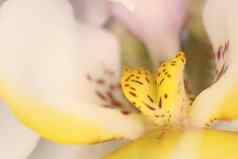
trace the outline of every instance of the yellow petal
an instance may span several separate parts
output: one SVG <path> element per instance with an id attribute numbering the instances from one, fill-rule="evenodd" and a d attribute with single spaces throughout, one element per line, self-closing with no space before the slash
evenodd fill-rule
<path id="1" fill-rule="evenodd" d="M 175 131 L 172 133 L 167 133 L 163 134 L 163 133 L 157 130 L 152 132 L 141 138 L 127 145 L 123 146 L 111 154 L 104 158 L 107 159 L 122 159 L 120 158 L 127 159 L 154 159 L 161 158 L 161 159 L 165 158 L 165 159 L 169 157 L 169 155 L 178 142 L 179 141 L 180 133 L 179 131 Z M 164 140 L 164 138 L 168 139 L 170 140 Z M 162 140 L 161 139 L 161 135 L 162 137 L 163 135 Z"/>
<path id="2" fill-rule="evenodd" d="M 237 120 L 238 118 L 238 81 L 235 76 L 233 71 L 228 70 L 228 72 L 216 83 L 209 88 L 202 92 L 195 100 L 192 106 L 191 113 L 190 115 L 192 120 L 192 123 L 197 126 L 211 126 L 216 122 L 220 121 L 220 120 L 224 121 Z"/>
<path id="3" fill-rule="evenodd" d="M 238 154 L 238 144 L 233 141 L 238 141 L 238 134 L 234 133 L 225 132 L 212 130 L 191 130 L 187 131 L 177 130 L 171 130 L 163 134 L 157 132 L 153 132 L 150 134 L 134 142 L 124 146 L 120 149 L 105 157 L 105 159 L 158 159 L 209 159 L 213 158 L 222 159 L 236 159 Z"/>
<path id="4" fill-rule="evenodd" d="M 176 57 L 173 58 L 161 64 L 156 75 L 157 91 L 157 105 L 163 109 L 167 112 L 173 116 L 169 119 L 173 122 L 171 123 L 179 122 L 185 117 L 187 112 L 186 109 L 188 109 L 189 103 L 189 99 L 188 101 L 187 95 L 184 84 L 184 69 L 186 64 L 186 60 L 185 55 L 183 52 L 178 52 L 176 56 Z"/>
<path id="5" fill-rule="evenodd" d="M 153 111 L 157 110 L 157 106 L 158 105 L 152 104 L 156 102 L 156 91 L 155 80 L 153 74 L 147 70 L 143 69 L 137 69 L 125 68 L 123 74 L 122 81 L 121 79 L 121 84 L 123 91 L 124 94 L 132 104 L 145 114 L 149 116 L 153 116 Z"/>
<path id="6" fill-rule="evenodd" d="M 125 68 L 121 82 L 122 87 L 124 94 L 132 104 L 140 110 L 144 114 L 150 119 L 154 122 L 159 125 L 169 125 L 173 123 L 177 122 L 184 112 L 185 108 L 188 104 L 188 101 L 184 87 L 183 74 L 185 62 L 185 58 L 184 53 L 180 52 L 175 58 L 170 59 L 161 65 L 156 73 L 154 74 L 144 69 L 138 68 L 140 69 Z"/>
<path id="7" fill-rule="evenodd" d="M 68 143 L 72 144 L 81 143 L 95 143 L 110 140 L 124 138 L 128 135 L 115 131 L 110 130 L 110 126 L 108 127 L 103 126 L 103 121 L 99 122 L 95 121 L 95 119 L 81 116 L 77 111 L 71 110 L 65 111 L 64 109 L 58 108 L 52 105 L 48 105 L 45 103 L 36 99 L 36 98 L 17 93 L 17 92 L 5 87 L 7 85 L 2 85 L 3 83 L 2 81 L 0 87 L 1 88 L 0 95 L 6 101 L 8 105 L 10 105 L 13 112 L 25 125 L 31 128 L 38 133 L 43 137 L 56 142 L 63 143 Z M 115 115 L 119 115 L 116 112 Z M 100 114 L 97 115 L 100 117 Z M 126 119 L 124 122 L 126 123 Z M 72 106 L 69 107 L 73 108 Z"/>

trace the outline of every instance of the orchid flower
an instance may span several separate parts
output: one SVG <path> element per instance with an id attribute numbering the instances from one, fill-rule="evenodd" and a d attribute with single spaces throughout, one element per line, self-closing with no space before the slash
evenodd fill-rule
<path id="1" fill-rule="evenodd" d="M 152 159 L 159 158 L 163 159 L 166 158 L 200 158 L 204 159 L 213 158 L 225 159 L 226 158 L 233 159 L 237 158 L 237 143 L 235 142 L 238 138 L 237 127 L 237 82 L 237 58 L 236 51 L 237 29 L 236 31 L 237 16 L 235 8 L 236 1 L 233 0 L 228 3 L 222 1 L 208 0 L 204 12 L 204 22 L 214 49 L 213 57 L 216 64 L 216 69 L 214 72 L 215 77 L 214 84 L 199 94 L 194 100 L 190 100 L 184 85 L 183 71 L 185 66 L 186 59 L 184 54 L 180 53 L 175 57 L 170 59 L 163 63 L 155 73 L 151 73 L 144 69 L 126 68 L 122 79 L 122 85 L 124 93 L 131 102 L 135 103 L 135 105 L 144 115 L 158 126 L 157 130 L 152 131 L 143 137 L 125 146 L 106 157 L 107 159 L 132 158 L 148 158 Z"/>
<path id="2" fill-rule="evenodd" d="M 230 59 L 233 49 L 234 37 L 227 36 L 219 40 L 220 44 L 214 43 L 214 50 L 218 50 L 214 55 L 217 62 L 216 83 L 198 96 L 195 101 L 191 100 L 184 87 L 183 71 L 187 60 L 183 53 L 179 53 L 176 57 L 167 59 L 159 68 L 155 75 L 144 69 L 125 68 L 121 82 L 124 94 L 132 104 L 127 102 L 122 95 L 119 84 L 120 74 L 120 68 L 119 56 L 120 48 L 114 36 L 107 32 L 92 25 L 86 25 L 75 20 L 75 13 L 67 0 L 43 0 L 39 1 L 25 0 L 9 0 L 1 7 L 0 18 L 1 46 L 3 57 L 0 63 L 0 95 L 18 119 L 23 123 L 41 136 L 54 142 L 68 144 L 88 144 L 117 139 L 134 139 L 149 132 L 154 126 L 158 129 L 107 157 L 110 158 L 165 158 L 169 156 L 176 158 L 190 158 L 198 156 L 194 148 L 201 148 L 202 159 L 220 153 L 219 157 L 223 158 L 228 155 L 232 157 L 236 155 L 233 141 L 238 137 L 236 133 L 205 129 L 197 129 L 205 127 L 215 127 L 218 122 L 235 119 L 236 115 L 231 110 L 235 109 L 235 104 L 234 92 L 230 91 L 231 82 L 235 82 L 234 72 L 235 58 Z M 205 16 L 208 17 L 207 27 L 212 40 L 216 39 L 209 29 L 218 24 L 211 22 L 212 14 L 209 9 L 209 2 Z M 42 151 L 37 149 L 30 158 L 41 158 L 40 154 L 47 153 L 48 148 L 44 147 Z M 179 45 L 177 41 L 173 51 L 169 51 L 168 55 L 161 55 L 163 59 L 174 55 Z M 49 155 L 43 156 L 44 158 L 55 155 L 64 148 L 58 145 L 57 150 Z M 78 154 L 70 153 L 66 157 L 76 158 Z M 43 140 L 39 146 L 47 144 Z M 219 137 L 226 139 L 217 141 Z M 227 106 L 230 101 L 234 104 Z M 229 70 L 227 65 L 229 58 Z M 223 143 L 224 147 L 218 145 Z M 220 149 L 225 149 L 226 153 Z"/>

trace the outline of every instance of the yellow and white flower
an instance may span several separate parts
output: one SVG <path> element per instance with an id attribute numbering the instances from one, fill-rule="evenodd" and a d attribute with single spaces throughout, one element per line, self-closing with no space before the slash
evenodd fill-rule
<path id="1" fill-rule="evenodd" d="M 124 158 L 148 158 L 152 159 L 159 158 L 163 159 L 168 158 L 187 158 L 206 159 L 211 158 L 228 159 L 233 159 L 237 158 L 237 145 L 236 140 L 238 139 L 237 126 L 237 110 L 238 106 L 237 99 L 237 61 L 236 49 L 237 35 L 236 25 L 237 21 L 235 6 L 237 2 L 233 0 L 228 3 L 224 1 L 208 0 L 204 12 L 204 22 L 214 49 L 214 53 L 213 57 L 216 63 L 215 80 L 214 84 L 199 94 L 191 105 L 187 104 L 188 102 L 183 103 L 175 102 L 178 104 L 170 103 L 169 96 L 175 101 L 179 99 L 186 99 L 185 96 L 177 91 L 176 87 L 170 92 L 170 85 L 161 85 L 157 86 L 157 96 L 154 97 L 155 105 L 151 104 L 150 100 L 145 98 L 151 90 L 152 89 L 148 89 L 142 93 L 138 91 L 138 96 L 145 96 L 144 98 L 140 97 L 141 101 L 150 102 L 148 106 L 154 106 L 153 110 L 148 108 L 145 104 L 132 97 L 127 93 L 128 89 L 124 89 L 125 94 L 130 101 L 135 100 L 143 113 L 157 125 L 161 125 L 168 121 L 170 121 L 170 128 L 163 128 L 153 131 L 144 137 L 126 146 L 105 158 L 111 159 Z M 160 71 L 153 77 L 163 76 L 163 83 L 173 82 L 179 86 L 181 78 L 176 78 L 171 67 L 172 61 L 176 61 L 177 68 L 179 58 L 174 58 L 161 65 L 160 69 L 164 68 L 165 72 L 161 76 Z M 179 112 L 179 116 L 176 120 L 169 120 L 177 117 L 178 112 L 177 109 L 184 110 L 184 106 L 188 108 L 187 117 L 181 116 L 184 113 Z M 164 116 L 161 121 L 161 117 L 166 111 L 170 111 L 170 116 Z M 157 104 L 163 100 L 162 108 Z M 160 95 L 169 92 L 166 97 Z M 165 77 L 170 74 L 171 78 Z M 123 79 L 122 84 L 126 83 Z M 182 122 L 176 123 L 179 121 L 186 121 Z M 176 71 L 182 71 L 178 69 Z M 159 78 L 154 78 L 158 80 Z"/>
<path id="2" fill-rule="evenodd" d="M 153 30 L 150 26 L 156 27 L 160 23 L 152 23 L 154 15 L 160 14 L 157 8 L 148 13 L 147 19 L 141 19 L 143 3 L 132 2 L 132 6 L 128 8 L 132 12 L 133 21 L 128 22 L 128 15 L 122 6 L 112 3 L 114 16 L 119 17 L 135 33 L 146 43 L 152 53 L 154 65 L 158 64 L 157 58 L 167 59 L 153 74 L 146 69 L 126 68 L 122 76 L 121 84 L 124 94 L 132 104 L 129 104 L 122 96 L 119 84 L 121 66 L 120 65 L 120 48 L 117 41 L 113 35 L 97 27 L 105 23 L 105 19 L 95 23 L 89 19 L 90 25 L 77 21 L 75 17 L 80 16 L 67 0 L 43 0 L 39 1 L 25 0 L 20 1 L 14 0 L 8 0 L 2 6 L 0 12 L 0 46 L 2 57 L 0 61 L 0 96 L 19 120 L 39 135 L 54 142 L 68 144 L 91 144 L 110 140 L 129 139 L 135 139 L 145 134 L 145 136 L 123 147 L 105 158 L 125 158 L 210 158 L 236 158 L 237 147 L 234 141 L 238 138 L 238 134 L 224 129 L 236 131 L 237 106 L 236 97 L 236 39 L 236 21 L 234 0 L 230 4 L 222 1 L 208 0 L 205 12 L 205 23 L 215 51 L 214 57 L 216 62 L 217 70 L 215 74 L 216 80 L 213 85 L 202 92 L 195 100 L 191 100 L 184 85 L 184 70 L 186 62 L 185 54 L 179 53 L 176 57 L 170 58 L 179 47 L 178 35 L 182 25 L 181 19 L 175 34 L 171 33 L 173 25 L 167 25 L 170 29 L 165 28 L 153 35 Z M 35 151 L 30 158 L 69 157 L 76 158 L 79 150 L 75 147 L 64 153 L 64 146 L 50 144 L 42 140 L 39 145 L 40 149 Z M 37 143 L 39 136 L 19 125 L 18 133 L 28 136 L 24 139 L 24 148 L 13 154 L 6 153 L 6 155 L 18 155 L 10 158 L 17 159 L 26 158 Z M 158 46 L 150 41 L 158 41 L 160 36 L 166 37 L 167 32 L 169 36 L 165 41 L 161 42 L 163 47 Z M 146 33 L 134 29 L 135 26 L 140 26 L 146 23 Z M 163 55 L 154 53 L 165 51 L 167 48 L 168 54 Z M 157 4 L 154 0 L 149 6 Z M 123 15 L 118 14 L 118 8 Z M 219 12 L 220 18 L 215 18 Z M 46 152 L 53 147 L 53 151 Z M 5 139 L 11 142 L 10 137 Z M 10 114 L 6 109 L 6 114 Z"/>

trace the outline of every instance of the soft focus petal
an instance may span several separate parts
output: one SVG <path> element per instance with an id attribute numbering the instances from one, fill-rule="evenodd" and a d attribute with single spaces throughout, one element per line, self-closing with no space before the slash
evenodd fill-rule
<path id="1" fill-rule="evenodd" d="M 192 120 L 196 125 L 200 126 L 206 124 L 210 126 L 219 120 L 226 121 L 238 119 L 238 78 L 237 73 L 238 71 L 237 66 L 238 58 L 237 53 L 238 49 L 237 45 L 238 31 L 237 29 L 238 25 L 238 15 L 236 14 L 237 8 L 236 10 L 237 1 L 233 0 L 229 1 L 230 2 L 224 1 L 208 0 L 206 6 L 204 14 L 204 22 L 210 38 L 213 45 L 214 52 L 214 60 L 216 61 L 217 69 L 217 82 L 212 86 L 200 94 L 193 104 L 193 108 L 191 114 Z"/>
<path id="2" fill-rule="evenodd" d="M 74 11 L 76 17 L 85 22 L 92 25 L 98 26 L 102 26 L 108 20 L 109 16 L 109 11 L 106 0 L 69 0 L 71 3 L 73 7 Z"/>
<path id="3" fill-rule="evenodd" d="M 110 152 L 116 148 L 121 144 L 119 143 L 108 143 L 93 145 L 79 145 L 81 146 L 65 145 L 55 144 L 47 141 L 41 140 L 37 147 L 30 157 L 27 159 L 98 159 L 105 155 L 105 154 Z"/>
<path id="4" fill-rule="evenodd" d="M 185 19 L 186 10 L 186 0 L 150 0 L 149 2 L 145 0 L 111 0 L 111 10 L 113 15 L 128 26 L 130 30 L 136 34 L 140 38 L 144 41 L 151 53 L 152 58 L 155 65 L 159 65 L 157 64 L 169 56 L 173 56 L 179 48 L 179 35 L 183 24 Z"/>
<path id="5" fill-rule="evenodd" d="M 130 159 L 134 158 L 139 159 L 197 159 L 212 159 L 210 158 L 223 159 L 227 158 L 232 159 L 236 159 L 238 154 L 238 147 L 237 142 L 233 142 L 238 139 L 238 134 L 219 131 L 209 130 L 199 130 L 181 131 L 176 130 L 162 133 L 155 132 L 144 137 L 136 141 L 121 148 L 105 158 L 108 159 Z"/>
<path id="6" fill-rule="evenodd" d="M 209 88 L 201 93 L 194 102 L 192 106 L 191 116 L 193 124 L 197 126 L 204 126 L 206 123 L 206 126 L 211 126 L 220 120 L 224 121 L 237 120 L 238 118 L 238 101 L 237 97 L 238 91 L 238 85 L 237 80 L 236 80 L 232 77 L 237 75 L 228 71 L 219 81 Z"/>
<path id="7" fill-rule="evenodd" d="M 173 149 L 179 141 L 180 133 L 181 132 L 177 131 L 167 133 L 161 132 L 157 130 L 152 132 L 141 138 L 127 145 L 123 146 L 122 147 L 106 157 L 104 158 L 107 159 L 122 159 L 120 158 L 126 159 L 130 159 L 134 158 L 139 159 L 154 159 L 159 158 L 161 159 L 168 158 L 170 153 L 174 150 Z"/>
<path id="8" fill-rule="evenodd" d="M 25 159 L 32 151 L 35 147 L 38 142 L 38 136 L 32 132 L 32 131 L 25 127 L 14 118 L 6 106 L 1 103 L 0 110 L 0 157 L 3 159 Z"/>
<path id="9" fill-rule="evenodd" d="M 75 21 L 72 11 L 72 9 L 67 0 L 20 0 L 10 0 L 3 4 L 0 14 L 0 48 L 2 57 L 0 61 L 0 95 L 9 105 L 15 114 L 21 121 L 44 137 L 57 142 L 66 143 L 91 143 L 118 138 L 133 138 L 139 136 L 144 130 L 144 126 L 138 116 L 132 113 L 130 114 L 124 110 L 115 109 L 115 107 L 121 108 L 125 105 L 115 100 L 114 91 L 118 89 L 117 80 L 119 83 L 119 50 L 118 45 L 113 36 L 101 30 L 86 26 Z"/>

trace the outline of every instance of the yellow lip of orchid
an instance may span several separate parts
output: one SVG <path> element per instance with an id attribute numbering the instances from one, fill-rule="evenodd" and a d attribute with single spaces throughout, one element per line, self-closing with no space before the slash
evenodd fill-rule
<path id="1" fill-rule="evenodd" d="M 155 123 L 160 126 L 173 124 L 177 122 L 185 116 L 187 107 L 189 105 L 189 101 L 184 88 L 184 81 L 183 77 L 184 69 L 186 62 L 185 56 L 183 52 L 179 52 L 176 57 L 169 60 L 161 64 L 159 68 L 154 74 L 149 71 L 141 68 L 139 69 L 134 69 L 126 67 L 124 70 L 123 76 L 121 82 L 121 84 L 124 94 L 133 105 L 138 108 L 141 112 Z"/>
<path id="2" fill-rule="evenodd" d="M 238 137 L 237 133 L 218 131 L 206 129 L 202 130 L 186 130 L 186 131 L 179 129 L 172 129 L 170 130 L 166 130 L 161 132 L 161 130 L 156 130 L 137 140 L 117 150 L 111 154 L 105 157 L 105 159 L 159 159 L 209 159 L 213 158 L 220 159 L 237 159 L 238 144 L 237 143 Z"/>
<path id="3" fill-rule="evenodd" d="M 231 75 L 232 72 L 228 72 L 219 78 L 215 84 L 201 93 L 195 100 L 191 107 L 185 107 L 190 105 L 189 104 L 185 105 L 184 109 L 189 109 L 186 111 L 189 124 L 184 127 L 176 128 L 170 122 L 172 128 L 160 128 L 155 130 L 134 142 L 124 146 L 120 149 L 105 157 L 107 159 L 131 158 L 144 159 L 181 159 L 187 158 L 192 159 L 208 159 L 212 158 L 225 159 L 236 159 L 238 149 L 235 141 L 238 139 L 238 133 L 213 129 L 206 129 L 203 127 L 212 127 L 213 122 L 221 120 L 233 120 L 237 119 L 237 104 L 238 106 L 237 97 L 237 88 L 226 87 L 229 82 L 233 83 L 234 79 Z M 122 79 L 123 91 L 126 96 L 144 114 L 150 118 L 155 124 L 162 125 L 167 122 L 164 120 L 159 120 L 152 117 L 160 110 L 162 110 L 169 106 L 166 102 L 161 108 L 156 105 L 158 107 L 154 109 L 149 108 L 149 106 L 153 106 L 148 94 L 153 96 L 153 101 L 161 101 L 157 97 L 161 97 L 157 94 L 168 92 L 169 86 L 173 86 L 173 90 L 178 93 L 179 97 L 183 99 L 183 94 L 179 94 L 176 88 L 178 86 L 176 82 L 180 80 L 179 76 L 175 76 L 174 75 L 179 74 L 184 70 L 177 66 L 173 75 L 171 76 L 175 77 L 173 82 L 163 81 L 169 84 L 161 90 L 161 85 L 157 86 L 156 80 L 152 74 L 140 69 L 136 69 L 132 70 L 127 68 Z M 146 87 L 139 87 L 139 83 L 131 80 L 137 80 L 142 83 L 146 83 L 146 77 L 150 80 L 154 80 L 154 85 L 146 85 Z M 159 69 L 167 68 L 165 70 L 171 73 L 171 71 L 168 67 L 168 64 L 171 64 L 171 60 L 167 60 Z M 224 93 L 219 92 L 219 90 L 229 91 L 229 94 L 223 96 Z M 180 61 L 179 56 L 175 57 L 172 61 Z M 176 98 L 172 98 L 172 101 L 177 102 Z M 150 103 L 151 105 L 144 104 L 145 101 Z M 204 108 L 209 106 L 210 103 L 212 108 Z M 179 101 L 176 106 L 180 107 Z M 181 63 L 183 69 L 184 63 Z M 133 94 L 131 91 L 137 91 Z M 172 109 L 172 112 L 177 109 Z M 141 77 L 136 79 L 137 76 Z M 131 89 L 135 87 L 137 89 Z M 208 100 L 212 98 L 214 100 Z M 139 71 L 143 73 L 138 73 Z"/>
<path id="4" fill-rule="evenodd" d="M 121 83 L 124 94 L 132 104 L 136 107 L 146 116 L 151 120 L 158 125 L 170 125 L 180 121 L 187 117 L 188 119 L 188 112 L 191 119 L 191 124 L 200 127 L 211 127 L 215 122 L 234 120 L 238 118 L 238 110 L 236 97 L 237 91 L 231 84 L 229 88 L 226 83 L 235 83 L 234 79 L 232 76 L 233 72 L 229 71 L 225 72 L 224 67 L 219 68 L 222 69 L 217 74 L 216 83 L 202 92 L 195 100 L 191 107 L 189 107 L 191 101 L 189 99 L 184 86 L 184 82 L 183 73 L 186 61 L 184 54 L 185 53 L 179 52 L 176 57 L 168 60 L 160 65 L 160 66 L 154 74 L 147 70 L 141 68 L 137 69 L 129 68 L 125 67 Z M 224 51 L 219 50 L 216 56 L 220 56 L 217 59 L 224 58 L 228 49 L 227 41 L 224 48 Z M 229 91 L 229 94 L 224 95 L 220 90 Z"/>
<path id="5" fill-rule="evenodd" d="M 214 158 L 219 159 L 236 159 L 238 155 L 237 143 L 238 137 L 237 118 L 238 120 L 238 92 L 237 63 L 238 59 L 237 52 L 238 48 L 237 41 L 237 33 L 238 19 L 236 6 L 238 1 L 232 0 L 227 3 L 227 1 L 208 0 L 206 3 L 204 21 L 205 19 L 205 26 L 207 30 L 215 52 L 214 56 L 216 65 L 215 76 L 214 84 L 201 92 L 196 98 L 189 110 L 189 123 L 188 127 L 181 129 L 171 129 L 165 131 L 161 129 L 155 131 L 130 144 L 127 145 L 107 156 L 106 159 L 132 158 L 143 159 L 208 159 Z M 227 128 L 230 122 L 236 122 L 236 126 L 233 128 L 233 132 Z M 218 130 L 218 128 L 223 130 Z"/>

